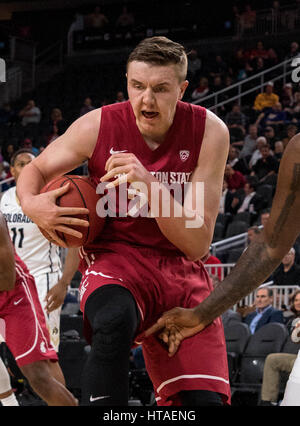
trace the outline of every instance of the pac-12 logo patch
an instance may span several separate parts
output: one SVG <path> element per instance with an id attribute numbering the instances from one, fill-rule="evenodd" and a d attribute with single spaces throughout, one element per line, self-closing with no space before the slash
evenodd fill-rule
<path id="1" fill-rule="evenodd" d="M 189 157 L 190 153 L 190 151 L 188 150 L 182 150 L 179 152 L 181 161 L 185 162 Z"/>

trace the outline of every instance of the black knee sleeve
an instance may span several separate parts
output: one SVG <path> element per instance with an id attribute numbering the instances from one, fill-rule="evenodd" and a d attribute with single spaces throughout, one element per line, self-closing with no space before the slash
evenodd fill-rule
<path id="1" fill-rule="evenodd" d="M 107 285 L 96 290 L 88 299 L 86 303 L 85 312 L 93 331 L 91 349 L 88 359 L 85 366 L 82 381 L 82 405 L 127 405 L 128 401 L 128 388 L 129 356 L 135 333 L 138 327 L 139 317 L 135 301 L 129 291 L 117 285 Z"/>
<path id="2" fill-rule="evenodd" d="M 139 319 L 136 304 L 130 292 L 124 288 L 116 285 L 109 285 L 100 288 L 88 298 L 85 312 L 93 330 L 92 345 L 94 351 L 101 361 L 110 360 L 119 357 L 121 353 L 129 351 L 137 328 Z"/>

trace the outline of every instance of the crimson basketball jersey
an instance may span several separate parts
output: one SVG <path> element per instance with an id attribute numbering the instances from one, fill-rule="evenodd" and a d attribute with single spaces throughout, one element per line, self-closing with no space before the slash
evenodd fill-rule
<path id="1" fill-rule="evenodd" d="M 159 182 L 184 186 L 188 181 L 197 164 L 205 129 L 206 111 L 203 107 L 178 101 L 175 116 L 172 124 L 163 143 L 156 150 L 151 150 L 144 140 L 137 126 L 133 110 L 129 101 L 102 107 L 102 115 L 98 138 L 93 154 L 89 162 L 89 173 L 93 183 L 97 185 L 101 177 L 106 174 L 105 165 L 110 156 L 114 153 L 121 152 L 133 153 L 148 171 L 152 173 Z M 107 248 L 115 243 L 125 242 L 137 246 L 150 247 L 182 254 L 160 231 L 155 218 L 138 216 L 130 217 L 130 211 L 124 216 L 117 198 L 117 211 L 116 217 L 108 217 L 106 224 L 98 239 L 91 245 L 83 249 L 96 253 L 99 248 Z M 123 217 L 118 216 L 122 213 Z"/>

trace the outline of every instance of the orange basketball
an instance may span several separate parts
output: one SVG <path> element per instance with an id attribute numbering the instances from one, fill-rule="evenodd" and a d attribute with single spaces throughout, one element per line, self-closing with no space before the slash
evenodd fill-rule
<path id="1" fill-rule="evenodd" d="M 43 187 L 40 193 L 51 191 L 60 188 L 68 183 L 70 184 L 67 192 L 56 199 L 56 204 L 61 207 L 75 207 L 86 208 L 89 210 L 89 214 L 83 215 L 76 215 L 74 217 L 89 221 L 89 227 L 75 226 L 69 226 L 77 231 L 82 233 L 82 238 L 78 238 L 71 235 L 56 231 L 57 235 L 66 243 L 67 247 L 78 247 L 86 245 L 92 242 L 101 232 L 105 222 L 105 218 L 99 217 L 96 212 L 96 205 L 101 195 L 96 194 L 96 188 L 88 178 L 84 176 L 70 175 L 66 175 L 55 178 Z M 40 230 L 45 237 L 50 241 L 55 243 L 48 234 L 48 233 L 41 228 Z"/>

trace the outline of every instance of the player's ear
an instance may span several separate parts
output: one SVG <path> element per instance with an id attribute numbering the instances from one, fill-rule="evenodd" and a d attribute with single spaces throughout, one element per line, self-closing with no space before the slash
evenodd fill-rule
<path id="1" fill-rule="evenodd" d="M 182 99 L 187 88 L 189 84 L 189 81 L 188 80 L 184 80 L 180 85 L 180 89 L 179 100 L 181 100 Z"/>

